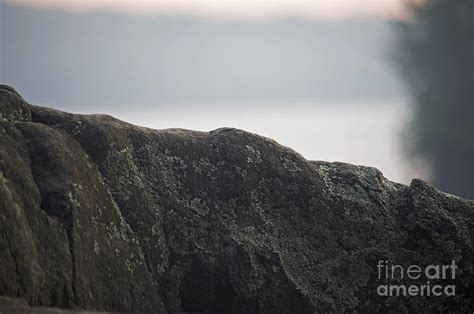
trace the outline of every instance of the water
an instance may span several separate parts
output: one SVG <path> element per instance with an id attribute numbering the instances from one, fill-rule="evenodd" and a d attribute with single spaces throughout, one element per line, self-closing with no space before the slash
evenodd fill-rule
<path id="1" fill-rule="evenodd" d="M 228 106 L 215 108 L 203 106 L 162 106 L 158 109 L 148 109 L 138 108 L 119 109 L 108 113 L 131 123 L 156 129 L 171 128 L 180 128 L 207 131 L 222 127 L 233 127 L 245 130 L 271 138 L 283 145 L 291 147 L 308 159 L 313 160 L 340 161 L 376 167 L 382 171 L 386 177 L 394 181 L 408 184 L 414 177 L 428 178 L 426 167 L 420 162 L 415 162 L 406 157 L 404 144 L 411 138 L 406 126 L 411 117 L 410 107 L 402 101 L 381 102 L 347 103 L 326 103 L 262 104 L 258 106 L 245 105 L 239 106 Z"/>

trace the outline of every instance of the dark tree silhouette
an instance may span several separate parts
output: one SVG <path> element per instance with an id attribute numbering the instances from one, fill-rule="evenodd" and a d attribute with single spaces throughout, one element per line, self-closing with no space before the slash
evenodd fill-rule
<path id="1" fill-rule="evenodd" d="M 412 94 L 415 105 L 415 117 L 412 127 L 414 138 L 412 145 L 413 151 L 428 159 L 432 165 L 433 183 L 443 190 L 464 197 L 474 199 L 474 26 L 474 0 L 432 0 L 423 2 L 406 1 L 412 18 L 398 24 L 400 45 L 400 59 L 404 77 Z"/>

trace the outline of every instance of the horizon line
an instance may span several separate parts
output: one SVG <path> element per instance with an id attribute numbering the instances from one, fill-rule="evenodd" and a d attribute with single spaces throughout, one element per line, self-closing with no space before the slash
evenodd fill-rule
<path id="1" fill-rule="evenodd" d="M 14 6 L 31 8 L 46 11 L 50 10 L 61 11 L 75 14 L 100 13 L 122 14 L 127 16 L 150 17 L 176 16 L 202 18 L 215 20 L 246 21 L 261 21 L 291 19 L 297 19 L 313 21 L 335 21 L 362 18 L 368 18 L 394 20 L 405 20 L 409 14 L 400 2 L 395 0 L 384 0 L 388 3 L 391 3 L 390 7 L 367 5 L 374 2 L 374 0 L 334 0 L 330 2 L 323 0 L 317 2 L 282 0 L 252 2 L 252 5 L 245 6 L 244 4 L 251 4 L 247 1 L 227 1 L 223 2 L 197 0 L 191 1 L 179 1 L 175 2 L 165 1 L 154 2 L 148 1 L 140 1 L 131 3 L 125 1 L 118 3 L 113 0 L 96 0 L 64 2 L 60 0 L 6 0 L 2 2 Z M 354 5 L 366 3 L 359 7 Z"/>

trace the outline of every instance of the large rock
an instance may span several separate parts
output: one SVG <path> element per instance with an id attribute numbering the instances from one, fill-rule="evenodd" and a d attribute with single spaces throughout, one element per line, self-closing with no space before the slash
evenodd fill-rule
<path id="1" fill-rule="evenodd" d="M 210 132 L 199 132 L 177 129 L 155 130 L 134 126 L 106 115 L 76 115 L 29 105 L 11 88 L 2 86 L 0 92 L 0 296 L 24 300 L 31 306 L 157 313 L 193 312 L 212 313 L 294 313 L 333 312 L 474 310 L 473 240 L 474 202 L 440 192 L 418 179 L 407 186 L 388 181 L 377 169 L 341 163 L 313 162 L 267 138 L 234 129 L 220 129 Z M 430 281 L 430 285 L 455 286 L 455 296 L 380 296 L 376 288 L 382 284 L 427 285 L 427 277 L 379 280 L 379 261 L 402 265 L 405 269 L 412 265 L 420 266 L 457 264 L 456 277 Z"/>

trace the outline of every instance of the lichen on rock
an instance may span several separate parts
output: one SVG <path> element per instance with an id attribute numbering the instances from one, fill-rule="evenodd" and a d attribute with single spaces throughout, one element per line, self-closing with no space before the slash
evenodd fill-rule
<path id="1" fill-rule="evenodd" d="M 473 310 L 474 275 L 473 229 L 474 203 L 436 190 L 420 179 L 407 186 L 389 181 L 375 168 L 347 164 L 305 160 L 301 155 L 269 139 L 236 129 L 224 128 L 209 132 L 200 132 L 177 129 L 153 130 L 132 125 L 106 115 L 75 115 L 27 104 L 11 87 L 0 86 L 0 296 L 23 299 L 31 306 L 37 306 L 145 313 L 247 313 L 386 312 L 405 312 L 455 310 L 464 312 Z M 456 286 L 456 296 L 424 297 L 385 297 L 377 294 L 377 265 L 380 260 L 404 266 L 457 263 L 460 275 L 451 282 Z"/>

